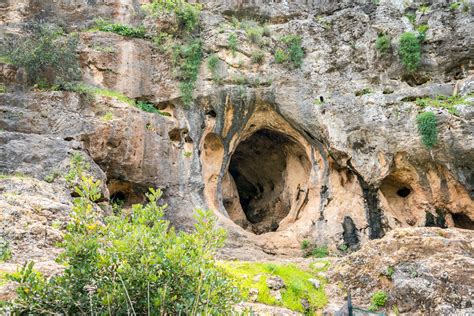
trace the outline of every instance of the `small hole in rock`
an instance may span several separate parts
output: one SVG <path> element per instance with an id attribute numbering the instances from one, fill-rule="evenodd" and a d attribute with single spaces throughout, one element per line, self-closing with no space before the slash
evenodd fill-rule
<path id="1" fill-rule="evenodd" d="M 407 197 L 411 192 L 412 191 L 408 188 L 404 187 L 398 190 L 397 191 L 397 195 L 401 197 Z"/>
<path id="2" fill-rule="evenodd" d="M 119 191 L 114 193 L 113 193 L 110 198 L 110 202 L 112 203 L 116 203 L 121 202 L 123 204 L 125 202 L 126 198 L 125 194 L 123 192 Z"/>
<path id="3" fill-rule="evenodd" d="M 214 118 L 217 116 L 216 112 L 213 110 L 209 110 L 211 111 L 207 111 L 206 114 L 206 115 L 210 116 Z"/>

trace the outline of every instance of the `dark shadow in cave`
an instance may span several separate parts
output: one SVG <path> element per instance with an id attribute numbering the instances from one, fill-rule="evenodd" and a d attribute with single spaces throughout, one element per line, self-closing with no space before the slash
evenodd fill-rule
<path id="1" fill-rule="evenodd" d="M 460 228 L 474 230 L 474 221 L 471 220 L 467 215 L 463 214 L 452 214 L 453 219 L 455 227 Z"/>
<path id="2" fill-rule="evenodd" d="M 308 162 L 303 148 L 291 139 L 283 134 L 266 129 L 258 131 L 239 144 L 230 162 L 229 171 L 235 181 L 241 205 L 246 217 L 251 224 L 254 233 L 260 234 L 278 229 L 280 221 L 288 215 L 291 207 L 291 203 L 286 182 L 288 174 L 288 155 L 294 155 L 302 165 Z"/>

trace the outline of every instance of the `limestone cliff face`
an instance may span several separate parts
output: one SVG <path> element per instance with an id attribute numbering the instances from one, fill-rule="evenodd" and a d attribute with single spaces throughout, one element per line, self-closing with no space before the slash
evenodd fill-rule
<path id="1" fill-rule="evenodd" d="M 452 10 L 446 1 L 309 1 L 271 3 L 264 1 L 204 1 L 199 33 L 204 53 L 191 107 L 183 106 L 170 57 L 147 39 L 133 39 L 110 33 L 86 30 L 98 16 L 129 24 L 143 23 L 151 30 L 159 29 L 163 21 L 140 14 L 140 6 L 148 1 L 115 0 L 27 1 L 9 1 L 0 5 L 2 33 L 19 31 L 29 19 L 45 19 L 80 33 L 79 57 L 84 81 L 89 84 L 117 91 L 131 98 L 151 102 L 170 116 L 146 113 L 114 98 L 100 97 L 90 100 L 74 92 L 38 92 L 25 87 L 23 70 L 0 63 L 0 78 L 9 92 L 0 95 L 0 172 L 10 177 L 2 178 L 3 233 L 14 241 L 14 260 L 21 260 L 26 238 L 35 232 L 17 219 L 34 209 L 34 205 L 12 202 L 6 195 L 24 182 L 41 196 L 55 189 L 65 191 L 61 199 L 61 211 L 68 205 L 66 185 L 59 179 L 52 184 L 42 181 L 51 174 L 67 172 L 72 153 L 82 152 L 91 165 L 91 173 L 103 180 L 105 200 L 118 195 L 129 205 L 143 201 L 147 187 L 161 187 L 171 210 L 167 215 L 178 228 L 187 228 L 192 222 L 192 210 L 211 207 L 229 232 L 229 244 L 222 254 L 250 260 L 268 254 L 298 255 L 301 241 L 307 239 L 319 245 L 327 244 L 334 253 L 342 244 L 357 250 L 366 240 L 379 238 L 395 228 L 432 225 L 473 229 L 474 149 L 472 94 L 473 19 L 472 10 Z M 416 116 L 423 110 L 413 102 L 418 98 L 454 94 L 465 96 L 465 103 L 457 106 L 456 116 L 441 108 L 433 108 L 438 120 L 438 144 L 430 151 L 424 146 L 417 131 Z M 404 31 L 414 31 L 415 25 L 428 25 L 419 73 L 411 75 L 404 70 L 397 52 L 398 40 Z M 300 69 L 290 69 L 274 62 L 273 51 L 282 35 L 300 34 L 305 57 Z M 265 20 L 269 30 L 262 48 L 251 42 L 243 29 L 231 25 L 232 18 Z M 375 48 L 376 37 L 382 33 L 391 37 L 389 52 L 381 55 Z M 218 82 L 206 65 L 210 54 L 218 56 Z M 239 44 L 234 53 L 229 47 L 228 36 L 234 33 Z M 48 237 L 51 221 L 47 215 L 40 228 Z M 261 64 L 252 63 L 252 54 L 258 50 L 263 55 Z M 407 13 L 415 14 L 415 23 L 407 19 Z M 429 10 L 417 10 L 422 4 L 429 5 Z M 22 174 L 24 179 L 11 179 L 14 174 Z M 110 111 L 112 120 L 102 119 Z"/>

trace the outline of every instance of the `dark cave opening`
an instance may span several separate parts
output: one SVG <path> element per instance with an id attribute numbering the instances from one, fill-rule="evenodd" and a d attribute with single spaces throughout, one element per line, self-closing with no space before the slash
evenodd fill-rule
<path id="1" fill-rule="evenodd" d="M 397 195 L 401 197 L 407 197 L 411 192 L 410 188 L 404 187 L 398 190 L 397 191 Z"/>
<path id="2" fill-rule="evenodd" d="M 460 228 L 474 230 L 474 221 L 471 220 L 467 215 L 463 214 L 452 214 L 452 216 L 454 223 L 455 227 Z"/>
<path id="3" fill-rule="evenodd" d="M 241 206 L 246 218 L 255 234 L 260 234 L 277 230 L 281 220 L 287 216 L 291 207 L 291 199 L 288 188 L 289 182 L 296 183 L 287 179 L 296 179 L 301 172 L 296 171 L 292 174 L 292 170 L 302 169 L 309 164 L 304 149 L 289 137 L 277 132 L 266 129 L 262 129 L 253 134 L 238 145 L 231 159 L 229 171 L 235 183 Z"/>

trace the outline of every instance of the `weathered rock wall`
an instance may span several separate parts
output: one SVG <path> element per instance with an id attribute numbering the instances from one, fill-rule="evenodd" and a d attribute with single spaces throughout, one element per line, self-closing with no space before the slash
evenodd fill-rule
<path id="1" fill-rule="evenodd" d="M 356 248 L 369 239 L 379 238 L 396 227 L 436 225 L 469 227 L 474 219 L 473 189 L 474 141 L 472 95 L 468 97 L 465 105 L 458 105 L 457 117 L 443 109 L 435 109 L 438 120 L 439 144 L 429 151 L 424 147 L 417 132 L 416 117 L 420 110 L 413 101 L 418 97 L 450 95 L 459 89 L 465 96 L 473 89 L 465 88 L 472 81 L 473 21 L 472 11 L 450 10 L 448 2 L 382 1 L 377 5 L 369 1 L 342 1 L 286 2 L 205 1 L 200 30 L 205 55 L 198 78 L 194 105 L 189 108 L 183 106 L 170 57 L 149 40 L 125 38 L 115 34 L 88 30 L 80 33 L 79 55 L 85 82 L 121 92 L 131 98 L 151 102 L 172 116 L 145 113 L 113 98 L 104 97 L 88 100 L 75 93 L 26 91 L 22 71 L 3 64 L 1 78 L 10 92 L 0 95 L 0 172 L 10 176 L 16 173 L 42 179 L 55 171 L 66 172 L 72 153 L 81 150 L 90 162 L 91 172 L 109 186 L 103 190 L 106 199 L 120 191 L 138 202 L 148 186 L 163 188 L 171 210 L 166 214 L 178 227 L 187 228 L 192 222 L 192 209 L 212 207 L 229 233 L 229 245 L 224 255 L 251 259 L 264 254 L 247 250 L 254 247 L 270 254 L 298 254 L 300 241 L 307 239 L 319 245 L 328 244 L 332 251 L 344 244 Z M 229 177 L 229 166 L 239 145 L 260 130 L 267 130 L 287 138 L 296 145 L 283 147 L 275 161 L 282 161 L 283 194 L 277 196 L 289 215 L 274 224 L 270 221 L 266 233 L 257 235 L 251 230 L 238 191 L 238 182 Z M 103 17 L 123 23 L 139 23 L 145 17 L 139 13 L 139 1 L 10 1 L 0 7 L 2 14 L 0 30 L 15 33 L 30 19 L 39 18 L 61 24 L 71 31 L 83 30 L 91 25 L 94 18 Z M 423 46 L 421 69 L 415 77 L 406 73 L 400 63 L 396 48 L 400 33 L 415 29 L 406 16 L 407 12 L 415 13 L 415 23 L 429 26 Z M 272 48 L 283 34 L 300 34 L 305 55 L 301 69 L 288 69 L 273 61 Z M 243 29 L 231 27 L 231 16 L 245 19 L 254 18 L 267 22 L 270 33 L 263 48 L 249 41 Z M 374 48 L 377 33 L 388 33 L 392 39 L 390 54 L 382 55 Z M 215 82 L 206 64 L 209 54 L 218 55 L 220 83 Z M 268 168 L 264 148 L 261 159 L 250 155 L 255 168 Z M 236 34 L 239 44 L 234 55 L 228 47 L 228 34 Z M 268 191 L 271 185 L 253 186 L 254 200 Z M 264 53 L 264 62 L 260 65 L 252 63 L 251 56 L 257 49 Z M 429 12 L 423 13 L 416 9 L 423 3 L 430 5 Z M 112 120 L 102 119 L 107 112 L 112 112 Z M 157 23 L 148 19 L 145 24 Z"/>

